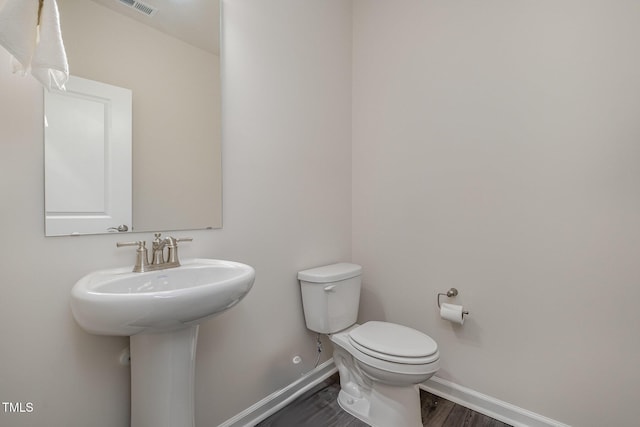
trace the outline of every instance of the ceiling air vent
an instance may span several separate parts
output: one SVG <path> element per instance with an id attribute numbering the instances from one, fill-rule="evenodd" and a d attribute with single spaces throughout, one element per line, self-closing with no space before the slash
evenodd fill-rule
<path id="1" fill-rule="evenodd" d="M 119 2 L 144 14 L 148 16 L 153 16 L 158 10 L 154 7 L 145 3 L 135 0 L 118 0 Z"/>

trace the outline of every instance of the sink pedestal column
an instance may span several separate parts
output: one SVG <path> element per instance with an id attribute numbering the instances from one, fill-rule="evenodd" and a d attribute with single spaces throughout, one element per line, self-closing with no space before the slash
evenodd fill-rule
<path id="1" fill-rule="evenodd" d="M 130 336 L 131 372 L 131 427 L 194 427 L 194 384 L 195 358 L 198 330 L 198 325 L 173 331 L 154 334 L 148 333 Z"/>

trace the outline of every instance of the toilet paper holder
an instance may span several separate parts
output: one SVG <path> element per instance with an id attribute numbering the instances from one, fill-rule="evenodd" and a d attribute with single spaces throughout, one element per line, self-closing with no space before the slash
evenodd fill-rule
<path id="1" fill-rule="evenodd" d="M 437 302 L 438 308 L 441 308 L 440 298 L 441 296 L 445 296 L 451 298 L 457 296 L 459 292 L 456 288 L 451 288 L 445 293 L 438 293 L 437 296 Z M 463 311 L 463 315 L 469 315 L 469 311 Z"/>

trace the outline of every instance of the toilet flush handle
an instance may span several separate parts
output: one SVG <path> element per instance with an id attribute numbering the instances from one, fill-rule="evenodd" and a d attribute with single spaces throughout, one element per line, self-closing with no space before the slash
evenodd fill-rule
<path id="1" fill-rule="evenodd" d="M 335 287 L 337 286 L 335 285 L 329 285 L 325 287 L 324 286 L 324 291 L 327 292 L 333 292 Z"/>

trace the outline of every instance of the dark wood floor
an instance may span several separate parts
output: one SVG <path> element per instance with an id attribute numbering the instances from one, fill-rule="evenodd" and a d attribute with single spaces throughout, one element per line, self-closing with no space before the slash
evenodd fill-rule
<path id="1" fill-rule="evenodd" d="M 289 405 L 258 424 L 257 427 L 368 427 L 368 425 L 342 410 L 337 403 L 337 396 L 340 390 L 339 380 L 336 374 L 302 395 Z M 508 425 L 427 392 L 421 391 L 421 405 L 423 424 L 426 427 L 509 427 Z"/>

